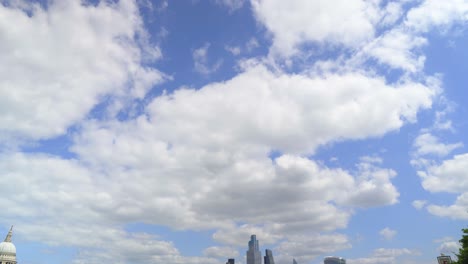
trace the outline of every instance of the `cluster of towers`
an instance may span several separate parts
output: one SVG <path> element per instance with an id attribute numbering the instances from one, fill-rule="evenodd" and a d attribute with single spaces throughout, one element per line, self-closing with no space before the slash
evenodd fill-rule
<path id="1" fill-rule="evenodd" d="M 261 253 L 259 247 L 259 242 L 256 237 L 256 235 L 251 235 L 250 241 L 248 243 L 248 249 L 246 253 L 246 264 L 262 264 L 262 258 Z M 338 257 L 325 257 L 324 264 L 346 264 L 346 260 L 342 258 Z M 270 249 L 266 249 L 263 263 L 266 264 L 275 264 L 272 251 Z M 228 259 L 227 264 L 235 264 L 235 259 Z M 293 260 L 293 264 L 298 264 L 294 258 Z"/>
<path id="2" fill-rule="evenodd" d="M 256 238 L 256 235 L 251 235 L 251 239 L 248 243 L 248 249 L 246 253 L 246 257 L 247 259 L 246 264 L 262 264 L 262 258 L 261 253 L 259 249 L 259 242 Z M 264 260 L 264 264 L 275 264 L 273 257 L 272 251 L 270 249 L 266 249 L 265 252 Z"/>
<path id="3" fill-rule="evenodd" d="M 246 264 L 262 264 L 262 256 L 259 247 L 259 242 L 256 238 L 256 235 L 251 235 L 251 239 L 248 243 L 248 249 L 246 253 L 246 257 L 247 259 Z M 264 264 L 275 264 L 272 251 L 270 249 L 266 249 L 265 252 L 265 256 L 263 257 L 264 261 Z M 229 260 L 225 263 L 228 264 L 235 264 L 235 260 L 233 259 L 227 259 Z"/>

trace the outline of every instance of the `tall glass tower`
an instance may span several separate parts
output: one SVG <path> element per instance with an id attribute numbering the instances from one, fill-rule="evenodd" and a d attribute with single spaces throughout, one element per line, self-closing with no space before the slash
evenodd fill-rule
<path id="1" fill-rule="evenodd" d="M 264 260 L 264 264 L 275 264 L 274 259 L 272 253 L 272 251 L 268 249 L 266 249 L 265 252 Z"/>
<path id="2" fill-rule="evenodd" d="M 324 264 L 346 264 L 346 260 L 344 258 L 338 257 L 328 256 L 330 257 L 325 257 L 324 260 Z"/>
<path id="3" fill-rule="evenodd" d="M 246 253 L 246 256 L 247 260 L 246 264 L 262 264 L 262 258 L 261 253 L 259 249 L 259 244 L 257 238 L 256 240 L 256 235 L 251 235 L 251 238 L 249 242 L 248 243 L 248 249 Z"/>

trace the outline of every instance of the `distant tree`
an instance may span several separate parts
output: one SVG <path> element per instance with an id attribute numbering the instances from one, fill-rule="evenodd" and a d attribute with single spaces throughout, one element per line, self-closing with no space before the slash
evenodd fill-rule
<path id="1" fill-rule="evenodd" d="M 461 239 L 459 241 L 461 246 L 459 250 L 458 255 L 456 252 L 457 261 L 453 261 L 454 264 L 468 264 L 468 228 L 464 229 L 462 229 L 463 234 Z"/>

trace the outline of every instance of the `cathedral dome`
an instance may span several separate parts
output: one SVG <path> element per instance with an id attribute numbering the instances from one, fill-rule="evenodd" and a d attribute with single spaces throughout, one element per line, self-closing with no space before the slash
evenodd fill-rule
<path id="1" fill-rule="evenodd" d="M 14 244 L 10 242 L 1 242 L 0 245 L 0 255 L 5 255 L 16 256 L 16 248 Z"/>
<path id="2" fill-rule="evenodd" d="M 4 241 L 0 243 L 0 263 L 2 263 L 17 264 L 16 257 L 16 249 L 15 245 L 11 242 L 12 232 L 13 226 L 12 226 L 6 237 Z"/>

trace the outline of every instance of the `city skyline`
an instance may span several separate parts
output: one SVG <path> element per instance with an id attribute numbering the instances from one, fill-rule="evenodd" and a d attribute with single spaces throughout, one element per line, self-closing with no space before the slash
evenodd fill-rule
<path id="1" fill-rule="evenodd" d="M 265 249 L 264 264 L 275 264 L 275 262 L 273 256 L 272 250 L 268 249 Z"/>

